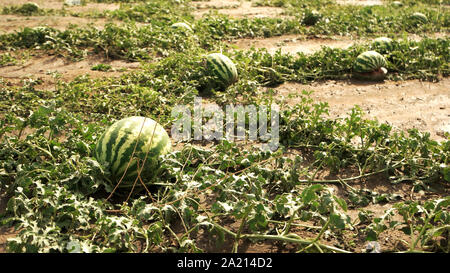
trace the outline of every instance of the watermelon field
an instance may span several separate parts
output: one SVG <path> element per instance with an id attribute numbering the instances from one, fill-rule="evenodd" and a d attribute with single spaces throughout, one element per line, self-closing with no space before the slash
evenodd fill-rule
<path id="1" fill-rule="evenodd" d="M 389 252 L 450 253 L 450 0 L 232 0 L 228 1 L 162 0 L 1 0 L 0 5 L 0 253 L 96 252 L 169 253 L 346 253 Z"/>

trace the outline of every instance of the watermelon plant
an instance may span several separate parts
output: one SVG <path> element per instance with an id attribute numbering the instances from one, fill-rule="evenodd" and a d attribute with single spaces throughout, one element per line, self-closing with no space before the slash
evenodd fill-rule
<path id="1" fill-rule="evenodd" d="M 435 140 L 430 133 L 412 129 L 399 130 L 391 124 L 365 117 L 363 108 L 355 107 L 337 117 L 327 102 L 318 101 L 312 91 L 301 90 L 305 84 L 314 89 L 325 80 L 333 80 L 331 84 L 356 86 L 346 80 L 353 74 L 371 74 L 385 67 L 389 68 L 388 80 L 438 81 L 450 75 L 450 39 L 444 35 L 448 27 L 448 9 L 437 0 L 403 0 L 403 8 L 395 8 L 386 1 L 381 5 L 369 7 L 343 4 L 332 0 L 254 0 L 252 5 L 282 8 L 282 17 L 235 17 L 213 12 L 200 16 L 190 0 L 91 0 L 100 3 L 122 3 L 114 10 L 78 11 L 87 9 L 41 9 L 33 15 L 72 16 L 96 23 L 88 26 L 37 26 L 0 34 L 0 66 L 18 66 L 42 58 L 62 60 L 71 67 L 78 67 L 76 60 L 84 59 L 88 66 L 79 70 L 41 72 L 43 76 L 9 74 L 10 67 L 1 67 L 5 77 L 0 77 L 0 233 L 11 229 L 14 234 L 7 242 L 0 241 L 0 252 L 229 252 L 277 250 L 285 252 L 365 252 L 373 245 L 379 252 L 450 252 L 448 241 L 450 221 L 449 211 L 450 151 L 449 133 L 440 134 L 442 141 Z M 279 149 L 273 152 L 259 149 L 261 142 L 197 141 L 178 142 L 170 153 L 171 140 L 165 130 L 175 121 L 171 110 L 185 104 L 188 111 L 204 83 L 227 92 L 215 92 L 203 99 L 207 104 L 260 106 L 279 104 Z M 261 48 L 242 50 L 230 44 L 230 39 L 279 36 L 285 34 L 305 36 L 306 40 L 324 38 L 362 40 L 347 48 L 322 47 L 312 54 L 293 54 Z M 412 28 L 407 19 L 414 12 L 426 13 L 429 23 Z M 308 27 L 303 21 L 304 11 L 316 10 L 323 18 Z M 195 26 L 195 34 L 170 28 L 175 21 Z M 383 53 L 382 48 L 391 46 L 385 40 L 376 45 L 372 38 L 392 36 L 394 50 Z M 5 6 L 2 14 L 20 14 L 15 6 Z M 409 38 L 410 33 L 421 34 L 420 42 Z M 373 51 L 385 54 L 385 62 L 376 54 L 365 51 Z M 440 38 L 424 38 L 435 31 Z M 284 96 L 285 86 L 295 94 Z M 245 117 L 246 126 L 251 124 L 249 112 Z M 111 72 L 92 74 L 91 70 Z"/>
<path id="2" fill-rule="evenodd" d="M 17 11 L 20 13 L 24 15 L 30 15 L 34 14 L 38 12 L 40 8 L 39 5 L 33 2 L 28 2 L 30 3 L 26 3 L 19 7 Z"/>
<path id="3" fill-rule="evenodd" d="M 16 14 L 25 16 L 38 15 L 44 13 L 44 10 L 39 7 L 39 5 L 33 2 L 29 2 L 19 6 L 7 6 L 3 7 L 2 13 L 5 14 Z"/>
<path id="4" fill-rule="evenodd" d="M 304 25 L 309 26 L 315 25 L 322 17 L 322 15 L 316 10 L 307 10 L 304 15 L 302 22 Z"/>
<path id="5" fill-rule="evenodd" d="M 171 149 L 171 141 L 167 133 L 162 126 L 150 118 L 134 116 L 122 119 L 116 122 L 109 127 L 98 140 L 95 149 L 95 157 L 111 174 L 111 180 L 120 188 L 135 186 L 134 185 L 138 179 L 142 179 L 146 183 L 155 176 L 158 168 L 159 156 L 167 154 Z"/>

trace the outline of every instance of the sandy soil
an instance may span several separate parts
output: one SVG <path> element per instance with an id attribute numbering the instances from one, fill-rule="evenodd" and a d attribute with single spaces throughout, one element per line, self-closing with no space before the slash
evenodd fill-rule
<path id="1" fill-rule="evenodd" d="M 61 30 L 67 29 L 70 24 L 73 24 L 81 26 L 85 26 L 91 24 L 99 28 L 103 28 L 106 23 L 112 21 L 105 18 L 85 18 L 73 16 L 32 16 L 10 15 L 0 15 L 0 33 L 4 32 L 8 33 L 20 30 L 25 27 L 48 26 Z M 57 1 L 55 0 L 46 1 L 42 0 L 31 1 L 25 0 L 2 0 L 0 3 L 0 8 L 13 5 L 21 5 L 28 2 L 36 2 L 41 8 L 48 9 L 54 9 L 59 10 L 63 8 L 70 12 L 77 13 L 86 13 L 98 11 L 99 12 L 118 9 L 121 4 L 93 3 L 87 3 L 86 5 L 76 6 L 64 6 L 64 1 L 62 0 Z"/>
<path id="2" fill-rule="evenodd" d="M 267 49 L 269 53 L 273 54 L 280 49 L 283 54 L 296 54 L 297 52 L 301 52 L 305 54 L 312 54 L 320 50 L 324 47 L 337 48 L 344 49 L 356 44 L 367 42 L 367 40 L 350 36 L 339 36 L 319 38 L 321 37 L 312 38 L 302 35 L 294 35 L 290 34 L 288 35 L 284 35 L 266 38 L 249 38 L 237 39 L 230 42 L 231 45 L 240 50 L 247 50 L 253 47 L 256 48 L 263 48 Z M 450 36 L 446 33 L 433 33 L 426 36 L 426 37 L 435 39 L 438 38 L 446 38 Z M 411 34 L 407 38 L 414 41 L 419 41 L 423 39 L 424 35 Z"/>
<path id="3" fill-rule="evenodd" d="M 321 50 L 322 47 L 341 48 L 348 48 L 359 41 L 348 37 L 336 37 L 319 39 L 321 38 L 308 39 L 307 37 L 300 35 L 283 35 L 274 37 L 267 38 L 245 39 L 239 39 L 231 42 L 231 45 L 233 45 L 239 49 L 244 50 L 252 48 L 265 48 L 272 54 L 281 49 L 282 54 L 296 54 L 297 52 L 301 52 L 305 54 L 311 54 Z"/>
<path id="4" fill-rule="evenodd" d="M 112 10 L 118 9 L 120 6 L 120 4 L 114 3 L 87 3 L 86 5 L 72 6 L 64 5 L 65 0 L 35 0 L 31 1 L 27 0 L 2 0 L 0 3 L 0 7 L 9 6 L 16 6 L 31 2 L 37 3 L 39 7 L 45 9 L 60 9 L 64 8 L 67 10 L 75 12 L 87 12 L 95 10 L 99 11 Z"/>
<path id="5" fill-rule="evenodd" d="M 448 33 L 433 33 L 431 34 L 426 34 L 426 36 L 422 35 L 412 34 L 408 35 L 408 39 L 415 41 L 419 41 L 423 39 L 424 37 L 429 38 L 435 39 L 442 38 L 449 38 L 450 36 Z"/>
<path id="6" fill-rule="evenodd" d="M 252 1 L 228 1 L 213 0 L 205 2 L 193 2 L 193 3 L 197 9 L 193 13 L 196 18 L 200 18 L 204 15 L 212 11 L 216 10 L 218 13 L 228 15 L 234 18 L 241 18 L 264 17 L 283 17 L 283 8 L 273 7 L 258 7 L 252 6 Z"/>
<path id="7" fill-rule="evenodd" d="M 54 81 L 50 73 L 56 72 L 61 74 L 61 79 L 65 81 L 69 81 L 80 75 L 89 74 L 91 78 L 109 77 L 118 76 L 126 71 L 137 69 L 141 65 L 137 62 L 129 62 L 118 60 L 109 60 L 100 55 L 89 56 L 83 60 L 78 62 L 72 62 L 62 57 L 43 54 L 43 55 L 34 56 L 27 60 L 22 64 L 10 66 L 0 67 L 0 76 L 9 80 L 18 80 L 26 78 L 39 78 L 43 80 L 44 84 Z M 100 63 L 109 64 L 113 67 L 110 72 L 95 71 L 91 70 L 91 67 Z"/>
<path id="8" fill-rule="evenodd" d="M 2 15 L 0 18 L 0 33 L 11 33 L 17 31 L 19 31 L 24 28 L 27 27 L 48 26 L 60 30 L 64 30 L 68 28 L 72 24 L 82 26 L 86 26 L 92 24 L 96 27 L 102 29 L 107 22 L 110 22 L 106 19 L 96 19 L 67 16 L 62 17 L 56 16 L 48 16 L 44 17 L 36 16 L 24 17 L 26 16 L 8 15 Z"/>
<path id="9" fill-rule="evenodd" d="M 64 1 L 65 0 L 31 0 L 33 1 L 27 0 L 4 0 L 0 1 L 0 7 L 11 6 L 17 6 L 22 5 L 26 3 L 33 2 L 37 4 L 40 8 L 47 9 L 61 9 L 63 5 Z"/>
<path id="10" fill-rule="evenodd" d="M 316 101 L 328 102 L 330 109 L 330 115 L 337 117 L 345 117 L 354 105 L 359 105 L 362 110 L 366 113 L 367 117 L 375 118 L 380 122 L 386 122 L 398 129 L 405 130 L 409 128 L 416 128 L 420 130 L 430 132 L 433 139 L 440 140 L 444 140 L 444 132 L 450 132 L 450 79 L 446 78 L 437 83 L 414 81 L 394 82 L 388 81 L 383 83 L 371 84 L 359 82 L 341 82 L 331 81 L 309 85 L 305 85 L 294 83 L 286 83 L 276 88 L 279 94 L 283 96 L 290 94 L 298 94 L 302 90 L 314 90 L 313 97 Z M 292 104 L 296 103 L 299 99 L 292 99 L 288 102 Z"/>
<path id="11" fill-rule="evenodd" d="M 87 3 L 86 5 L 82 6 L 65 6 L 65 9 L 70 11 L 73 12 L 78 12 L 82 13 L 96 11 L 100 11 L 98 12 L 105 11 L 111 11 L 116 10 L 120 8 L 120 4 L 116 3 L 109 3 L 111 4 L 105 3 Z"/>
<path id="12" fill-rule="evenodd" d="M 365 6 L 378 5 L 383 5 L 383 1 L 381 0 L 336 0 L 336 3 L 344 5 L 361 5 Z"/>

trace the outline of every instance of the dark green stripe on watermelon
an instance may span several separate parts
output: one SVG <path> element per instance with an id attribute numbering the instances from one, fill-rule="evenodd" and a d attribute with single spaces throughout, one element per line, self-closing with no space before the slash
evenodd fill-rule
<path id="1" fill-rule="evenodd" d="M 127 136 L 128 137 L 122 137 L 119 142 L 115 147 L 114 149 L 117 151 L 112 161 L 110 162 L 115 162 L 118 160 L 119 154 L 118 150 L 119 151 L 125 143 L 127 139 L 131 134 L 132 133 L 128 133 Z M 136 141 L 132 142 L 128 149 L 123 153 L 121 154 L 131 155 L 136 145 Z M 126 157 L 122 157 L 122 159 L 119 164 L 119 167 L 123 165 L 121 164 L 128 164 L 128 162 L 123 162 Z M 139 148 L 139 141 L 136 149 L 137 152 Z M 119 170 L 114 170 L 114 172 L 117 172 Z M 128 159 L 127 161 L 129 161 L 129 156 Z"/>

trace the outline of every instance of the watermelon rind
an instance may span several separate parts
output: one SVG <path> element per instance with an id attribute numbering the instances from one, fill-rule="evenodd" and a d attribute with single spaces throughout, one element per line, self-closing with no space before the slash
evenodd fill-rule
<path id="1" fill-rule="evenodd" d="M 415 25 L 425 24 L 429 21 L 428 20 L 425 14 L 418 12 L 414 12 L 410 17 L 410 18 Z"/>
<path id="2" fill-rule="evenodd" d="M 377 37 L 379 38 L 374 39 L 372 43 L 372 46 L 377 49 L 382 53 L 387 53 L 393 50 L 394 46 L 393 45 L 393 41 L 391 38 L 385 37 Z"/>
<path id="3" fill-rule="evenodd" d="M 367 81 L 373 81 L 375 82 L 380 81 L 384 81 L 385 78 L 387 74 L 387 69 L 383 67 L 382 66 L 379 70 L 365 73 L 359 73 L 357 72 L 353 73 L 353 77 L 358 80 Z"/>
<path id="4" fill-rule="evenodd" d="M 237 69 L 234 63 L 226 56 L 220 53 L 212 53 L 206 56 L 206 69 L 208 74 L 214 78 L 212 83 L 210 83 L 210 87 L 219 90 L 224 90 L 234 83 L 238 80 L 238 76 Z"/>
<path id="5" fill-rule="evenodd" d="M 354 72 L 363 73 L 372 72 L 378 70 L 382 67 L 386 67 L 386 61 L 384 57 L 379 53 L 375 51 L 366 51 L 357 56 L 356 60 L 354 64 Z"/>
<path id="6" fill-rule="evenodd" d="M 122 178 L 122 182 L 118 187 L 126 187 L 132 185 L 137 178 L 138 170 L 138 164 L 142 170 L 140 175 L 143 180 L 148 180 L 152 178 L 159 166 L 159 156 L 167 154 L 171 151 L 171 142 L 167 133 L 163 127 L 151 118 L 136 116 L 132 116 L 120 120 L 114 123 L 102 134 L 97 143 L 95 149 L 95 156 L 98 162 L 107 168 L 111 175 L 111 181 L 118 183 Z M 145 164 L 142 168 L 142 166 L 145 159 Z M 140 183 L 135 184 L 140 186 Z"/>

